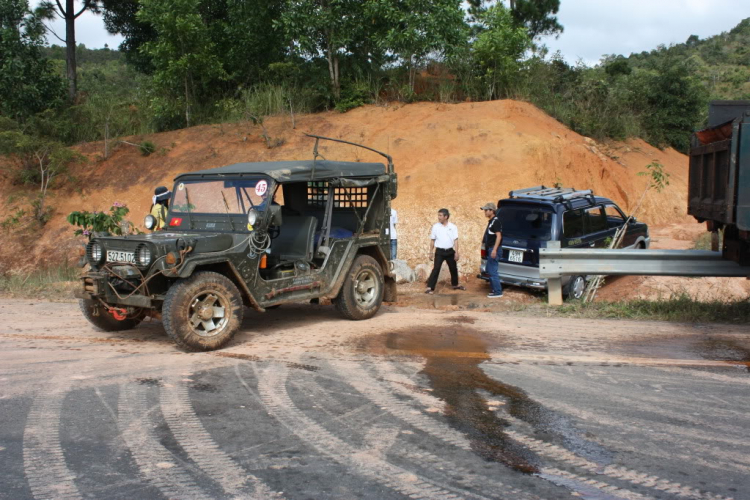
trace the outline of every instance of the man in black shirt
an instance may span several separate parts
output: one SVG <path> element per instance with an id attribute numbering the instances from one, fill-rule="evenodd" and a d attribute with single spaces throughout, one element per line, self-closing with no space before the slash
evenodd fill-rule
<path id="1" fill-rule="evenodd" d="M 488 274 L 491 287 L 491 291 L 487 297 L 490 298 L 498 298 L 503 296 L 502 286 L 499 278 L 498 269 L 499 247 L 502 240 L 502 225 L 496 214 L 496 205 L 490 202 L 481 207 L 485 215 L 489 220 L 483 239 L 486 251 L 486 270 Z"/>

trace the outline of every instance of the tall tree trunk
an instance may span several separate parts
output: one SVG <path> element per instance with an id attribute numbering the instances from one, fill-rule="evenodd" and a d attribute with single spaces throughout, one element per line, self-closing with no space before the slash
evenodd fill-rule
<path id="1" fill-rule="evenodd" d="M 185 105 L 186 127 L 190 127 L 190 101 L 189 84 L 188 82 L 189 76 L 187 73 L 184 80 L 185 84 L 185 98 L 186 102 Z"/>
<path id="2" fill-rule="evenodd" d="M 326 51 L 326 56 L 328 64 L 329 70 L 329 74 L 334 95 L 337 100 L 340 96 L 340 88 L 338 76 L 338 57 L 334 55 L 332 46 L 329 44 Z"/>
<path id="3" fill-rule="evenodd" d="M 75 29 L 75 21 L 76 17 L 74 7 L 74 0 L 66 0 L 66 8 L 62 13 L 65 20 L 66 28 L 66 62 L 68 85 L 68 98 L 71 103 L 75 101 L 77 90 L 76 50 Z"/>

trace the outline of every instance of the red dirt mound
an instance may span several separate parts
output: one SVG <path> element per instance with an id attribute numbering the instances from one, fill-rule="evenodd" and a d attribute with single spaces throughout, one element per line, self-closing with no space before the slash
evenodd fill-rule
<path id="1" fill-rule="evenodd" d="M 64 217 L 73 210 L 107 210 L 114 201 L 124 202 L 131 208 L 131 220 L 139 226 L 149 207 L 154 186 L 171 185 L 176 174 L 239 162 L 311 158 L 312 142 L 303 132 L 354 141 L 392 154 L 399 177 L 399 196 L 394 202 L 400 218 L 399 256 L 413 265 L 427 261 L 429 227 L 435 222 L 437 209 L 447 207 L 459 229 L 463 248 L 460 271 L 468 276 L 476 273 L 479 261 L 479 243 L 486 220 L 479 208 L 483 203 L 505 197 L 511 189 L 559 183 L 568 186 L 593 189 L 596 194 L 611 197 L 627 211 L 633 209 L 644 190 L 648 179 L 636 175 L 654 160 L 660 161 L 671 176 L 669 187 L 661 193 L 648 193 L 639 218 L 651 224 L 686 221 L 687 158 L 672 149 L 661 151 L 639 140 L 602 145 L 575 133 L 530 104 L 509 100 L 478 103 L 367 106 L 343 114 L 332 112 L 296 117 L 296 129 L 292 129 L 290 116 L 272 117 L 265 121 L 271 138 L 284 140 L 282 145 L 268 150 L 258 128 L 248 123 L 208 125 L 143 137 L 127 138 L 132 144 L 147 139 L 157 144 L 157 152 L 148 157 L 141 156 L 137 148 L 123 144 L 105 161 L 98 160 L 103 150 L 103 143 L 82 144 L 78 149 L 90 158 L 88 163 L 72 170 L 76 180 L 55 191 L 49 202 L 55 209 L 51 220 L 40 233 L 12 228 L 0 250 L 0 272 L 27 270 L 33 266 L 56 263 L 84 239 L 75 237 Z M 331 160 L 382 161 L 378 155 L 347 145 L 329 144 L 321 147 L 321 154 Z M 32 189 L 20 190 L 5 180 L 0 184 L 0 209 L 6 217 L 36 193 Z"/>

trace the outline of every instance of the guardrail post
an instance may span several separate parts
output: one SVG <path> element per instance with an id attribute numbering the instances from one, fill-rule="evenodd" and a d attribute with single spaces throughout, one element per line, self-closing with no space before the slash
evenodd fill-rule
<path id="1" fill-rule="evenodd" d="M 559 306 L 563 305 L 562 286 L 562 279 L 558 277 L 559 278 L 550 278 L 547 280 L 548 294 L 548 304 L 554 306 Z"/>
<path id="2" fill-rule="evenodd" d="M 560 275 L 547 279 L 548 299 L 548 305 L 559 306 L 563 305 L 562 288 L 562 277 Z M 561 249 L 560 241 L 549 241 L 546 248 L 555 249 Z"/>

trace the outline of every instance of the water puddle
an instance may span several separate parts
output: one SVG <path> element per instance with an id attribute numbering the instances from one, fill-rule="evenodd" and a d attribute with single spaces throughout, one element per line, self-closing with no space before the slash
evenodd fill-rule
<path id="1" fill-rule="evenodd" d="M 538 460 L 533 452 L 509 438 L 504 431 L 512 424 L 501 416 L 505 413 L 529 424 L 535 429 L 535 437 L 555 438 L 572 447 L 590 451 L 579 454 L 591 456 L 596 446 L 583 440 L 569 422 L 534 401 L 522 390 L 489 377 L 479 366 L 489 358 L 490 347 L 499 347 L 499 341 L 463 325 L 459 316 L 455 326 L 447 326 L 441 331 L 426 327 L 394 332 L 367 339 L 361 347 L 373 354 L 418 356 L 425 359 L 425 365 L 421 373 L 427 377 L 432 390 L 431 394 L 445 402 L 445 416 L 451 426 L 463 433 L 469 438 L 473 451 L 487 460 L 498 462 L 523 473 L 538 473 Z"/>
<path id="2" fill-rule="evenodd" d="M 741 345 L 736 341 L 724 338 L 710 337 L 702 339 L 694 345 L 695 352 L 705 359 L 724 362 L 728 364 L 741 367 L 750 374 L 750 348 Z"/>

